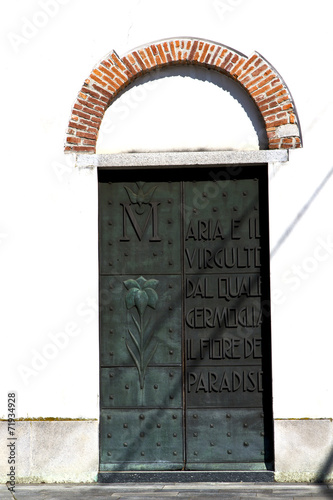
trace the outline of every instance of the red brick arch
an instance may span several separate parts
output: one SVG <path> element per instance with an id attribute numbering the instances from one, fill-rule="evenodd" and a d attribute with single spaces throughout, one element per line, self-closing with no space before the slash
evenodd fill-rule
<path id="1" fill-rule="evenodd" d="M 248 57 L 230 48 L 214 42 L 193 38 L 174 38 L 149 44 L 134 50 L 121 58 L 113 51 L 95 67 L 84 83 L 73 107 L 66 138 L 65 152 L 95 153 L 98 133 L 105 111 L 112 103 L 114 98 L 138 77 L 158 68 L 179 64 L 193 64 L 216 70 L 239 82 L 256 104 L 265 122 L 268 139 L 269 149 L 287 149 L 301 147 L 301 136 L 294 102 L 286 85 L 274 68 L 258 52 Z"/>

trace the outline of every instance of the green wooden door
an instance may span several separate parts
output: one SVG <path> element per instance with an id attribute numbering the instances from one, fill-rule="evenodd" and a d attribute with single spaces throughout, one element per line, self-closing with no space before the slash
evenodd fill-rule
<path id="1" fill-rule="evenodd" d="M 100 427 L 100 470 L 263 470 L 272 466 L 272 433 L 268 263 L 267 180 L 265 167 L 247 167 L 241 171 L 223 168 L 213 169 L 114 172 L 102 170 L 99 174 L 100 303 L 101 418 Z"/>

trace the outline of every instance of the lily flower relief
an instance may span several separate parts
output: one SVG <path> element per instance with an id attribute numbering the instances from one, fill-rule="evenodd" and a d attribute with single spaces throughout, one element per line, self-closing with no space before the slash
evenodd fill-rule
<path id="1" fill-rule="evenodd" d="M 128 330 L 132 345 L 126 339 L 125 341 L 128 351 L 134 362 L 139 374 L 140 388 L 143 389 L 144 385 L 146 370 L 158 347 L 158 341 L 152 346 L 151 344 L 154 334 L 153 328 L 147 331 L 149 320 L 145 324 L 144 316 L 147 306 L 155 310 L 158 299 L 158 296 L 155 290 L 160 281 L 153 279 L 147 280 L 141 276 L 139 278 L 126 280 L 124 284 L 128 291 L 125 297 L 126 306 L 128 310 L 136 306 L 139 316 L 139 322 L 132 313 L 131 317 L 137 330 L 136 334 L 129 329 Z"/>
<path id="2" fill-rule="evenodd" d="M 155 279 L 151 279 L 147 280 L 141 276 L 135 280 L 133 279 L 126 280 L 124 283 L 125 287 L 129 290 L 127 293 L 125 298 L 127 309 L 130 309 L 135 306 L 138 309 L 140 316 L 144 314 L 147 306 L 148 306 L 154 309 L 158 300 L 158 296 L 155 290 L 159 282 L 159 281 Z"/>

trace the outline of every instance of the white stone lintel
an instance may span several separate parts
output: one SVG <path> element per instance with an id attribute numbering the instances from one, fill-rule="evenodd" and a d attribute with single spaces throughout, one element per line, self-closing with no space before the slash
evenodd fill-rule
<path id="1" fill-rule="evenodd" d="M 278 162 L 287 162 L 289 158 L 289 154 L 288 150 L 253 150 L 249 151 L 213 151 L 187 152 L 162 152 L 140 153 L 102 154 L 76 154 L 76 166 L 80 168 L 102 168 L 127 169 L 165 167 L 184 167 L 222 165 L 229 165 L 264 164 Z"/>

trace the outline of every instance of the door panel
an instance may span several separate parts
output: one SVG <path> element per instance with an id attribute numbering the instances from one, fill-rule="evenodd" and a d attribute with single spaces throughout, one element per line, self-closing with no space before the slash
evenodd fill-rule
<path id="1" fill-rule="evenodd" d="M 158 274 L 171 274 L 180 273 L 180 245 L 181 241 L 180 232 L 180 182 L 165 182 L 158 180 L 150 182 L 146 177 L 145 181 L 130 181 L 130 173 L 120 176 L 123 180 L 118 182 L 115 177 L 119 178 L 119 174 L 112 174 L 113 182 L 108 181 L 100 183 L 99 201 L 102 208 L 100 212 L 100 274 L 111 275 L 125 274 L 136 276 L 151 274 L 152 269 Z"/>
<path id="2" fill-rule="evenodd" d="M 252 470 L 261 469 L 264 455 L 263 437 L 264 433 L 263 418 L 262 413 L 257 410 L 249 409 L 235 409 L 223 411 L 214 411 L 208 409 L 187 410 L 187 429 L 186 433 L 187 453 L 187 469 L 191 470 L 231 470 Z"/>
<path id="3" fill-rule="evenodd" d="M 123 409 L 101 410 L 101 417 L 101 456 L 100 471 L 117 470 L 177 470 L 183 468 L 183 434 L 182 413 L 180 409 Z"/>
<path id="4" fill-rule="evenodd" d="M 99 172 L 100 288 L 100 342 L 101 380 L 100 470 L 263 470 L 272 468 L 273 456 L 269 303 L 269 278 L 267 168 L 255 166 L 236 171 L 228 168 L 162 171 Z"/>
<path id="5" fill-rule="evenodd" d="M 259 200 L 258 178 L 250 179 L 219 180 L 219 174 L 210 175 L 215 179 L 210 181 L 208 172 L 205 180 L 185 183 L 185 195 L 186 219 L 184 232 L 185 244 L 185 272 L 203 274 L 252 272 L 256 273 L 260 268 L 259 222 L 258 218 Z"/>
<path id="6" fill-rule="evenodd" d="M 126 343 L 130 349 L 134 347 L 131 333 L 139 338 L 138 326 L 140 315 L 135 305 L 128 310 L 126 303 L 126 297 L 130 291 L 126 287 L 124 283 L 130 279 L 135 279 L 140 276 L 139 272 L 137 275 L 109 276 L 100 276 L 101 314 L 100 326 L 101 332 L 101 366 L 133 366 L 133 360 L 129 353 Z M 152 334 L 151 340 L 146 347 L 148 355 L 154 347 L 158 345 L 149 364 L 173 364 L 180 365 L 182 361 L 182 337 L 181 326 L 182 322 L 181 293 L 181 277 L 174 275 L 152 275 L 144 274 L 145 279 L 158 281 L 155 291 L 157 296 L 156 303 L 153 308 L 149 306 L 145 309 L 143 317 L 144 323 L 148 323 L 144 331 L 145 336 Z"/>
<path id="7" fill-rule="evenodd" d="M 185 269 L 185 316 L 187 436 L 186 440 L 187 458 L 187 468 L 211 469 L 213 462 L 218 469 L 233 468 L 235 463 L 264 463 L 264 431 L 262 414 L 263 400 L 262 329 L 261 249 L 259 215 L 259 179 L 255 178 L 220 179 L 217 172 L 212 181 L 207 178 L 185 183 L 185 206 L 194 208 L 188 211 L 184 231 Z"/>
<path id="8" fill-rule="evenodd" d="M 177 470 L 183 468 L 184 458 L 183 420 L 182 323 L 182 284 L 180 254 L 181 240 L 180 194 L 181 186 L 178 180 L 174 182 L 152 179 L 145 175 L 141 177 L 113 173 L 111 183 L 108 176 L 99 183 L 100 223 L 100 280 L 101 410 L 100 440 L 101 446 L 101 470 Z"/>
<path id="9" fill-rule="evenodd" d="M 182 397 L 181 390 L 182 378 L 181 367 L 168 366 L 166 367 L 150 366 L 145 375 L 143 390 L 140 387 L 140 381 L 138 375 L 138 371 L 136 367 L 123 367 L 103 368 L 101 372 L 101 402 L 103 407 L 116 408 L 125 408 L 130 407 L 135 408 L 155 406 L 159 408 L 181 408 L 182 404 Z"/>

